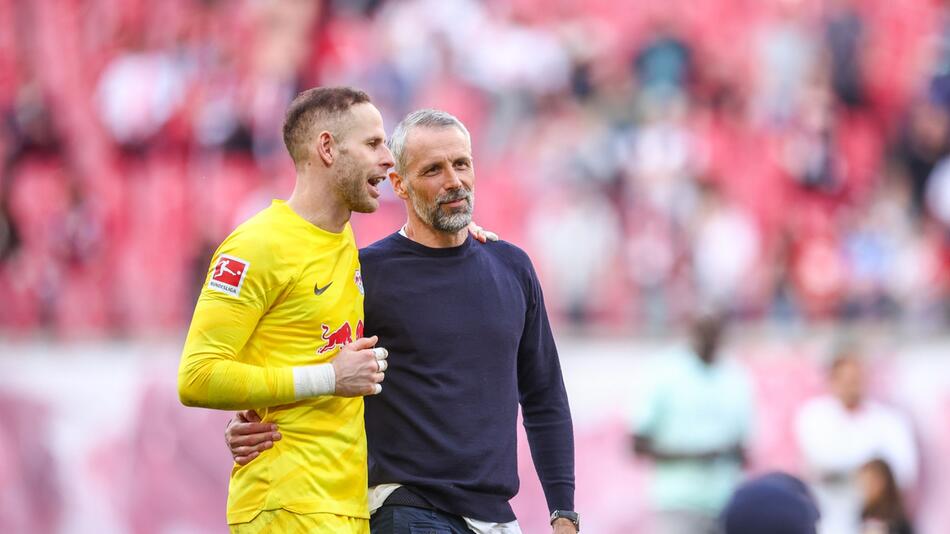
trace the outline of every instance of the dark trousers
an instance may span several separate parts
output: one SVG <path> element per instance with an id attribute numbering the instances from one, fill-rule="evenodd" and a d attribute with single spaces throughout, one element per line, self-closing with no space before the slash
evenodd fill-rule
<path id="1" fill-rule="evenodd" d="M 371 534 L 473 534 L 461 517 L 434 510 L 398 505 L 384 505 L 373 514 L 370 521 Z"/>

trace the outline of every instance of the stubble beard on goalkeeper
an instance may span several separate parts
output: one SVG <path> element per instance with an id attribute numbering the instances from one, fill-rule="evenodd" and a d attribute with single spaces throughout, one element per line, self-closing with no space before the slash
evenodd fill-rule
<path id="1" fill-rule="evenodd" d="M 456 234 L 462 231 L 466 231 L 471 220 L 474 207 L 474 192 L 464 186 L 448 191 L 437 196 L 432 203 L 428 203 L 406 180 L 406 192 L 410 199 L 414 212 L 424 224 L 440 232 L 447 234 Z"/>
<path id="2" fill-rule="evenodd" d="M 380 194 L 378 188 L 379 183 L 386 179 L 385 175 L 379 173 L 378 167 L 372 164 L 361 166 L 354 155 L 348 151 L 341 150 L 339 166 L 335 183 L 335 189 L 339 198 L 350 211 L 360 213 L 372 213 L 376 211 L 379 205 L 378 199 Z"/>

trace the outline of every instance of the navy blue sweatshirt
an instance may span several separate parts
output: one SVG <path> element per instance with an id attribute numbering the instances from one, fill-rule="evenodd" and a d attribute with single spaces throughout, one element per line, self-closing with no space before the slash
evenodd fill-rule
<path id="1" fill-rule="evenodd" d="M 435 249 L 424 246 L 395 233 L 360 251 L 365 291 L 365 335 L 379 335 L 379 345 L 388 349 L 390 366 L 380 395 L 364 399 L 369 458 L 369 484 L 398 483 L 407 486 L 440 510 L 479 520 L 505 523 L 515 518 L 508 501 L 518 492 L 516 425 L 519 401 L 533 459 L 550 510 L 574 510 L 574 456 L 572 422 L 555 345 L 547 318 L 539 282 L 526 253 L 503 241 L 480 244 L 470 237 L 459 247 Z"/>

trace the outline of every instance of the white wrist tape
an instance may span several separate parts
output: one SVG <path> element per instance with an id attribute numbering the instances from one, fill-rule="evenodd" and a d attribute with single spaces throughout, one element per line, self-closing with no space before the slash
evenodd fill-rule
<path id="1" fill-rule="evenodd" d="M 336 381 L 335 374 L 332 364 L 327 363 L 318 365 L 295 367 L 293 369 L 295 399 L 299 400 L 324 395 L 332 395 L 335 391 L 335 385 Z"/>

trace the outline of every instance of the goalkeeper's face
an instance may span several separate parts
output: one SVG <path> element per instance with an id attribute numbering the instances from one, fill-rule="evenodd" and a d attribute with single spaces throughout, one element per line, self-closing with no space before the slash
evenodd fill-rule
<path id="1" fill-rule="evenodd" d="M 370 103 L 356 105 L 351 108 L 352 121 L 340 135 L 339 144 L 339 156 L 333 165 L 337 167 L 335 188 L 340 201 L 351 211 L 363 213 L 373 213 L 378 207 L 380 194 L 378 186 L 386 177 L 386 173 L 394 164 L 392 153 L 385 143 L 385 132 L 382 118 L 378 110 Z"/>

